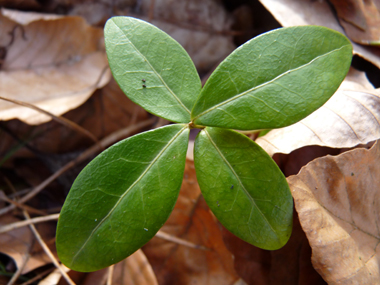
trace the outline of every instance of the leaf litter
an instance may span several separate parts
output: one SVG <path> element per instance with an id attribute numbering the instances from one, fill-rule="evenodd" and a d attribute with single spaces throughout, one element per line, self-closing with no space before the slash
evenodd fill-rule
<path id="1" fill-rule="evenodd" d="M 96 89 L 104 86 L 111 79 L 103 44 L 103 33 L 101 29 L 88 26 L 82 18 L 75 17 L 41 16 L 37 14 L 6 10 L 2 9 L 0 16 L 0 21 L 2 25 L 0 32 L 0 45 L 5 47 L 6 53 L 3 60 L 0 72 L 0 96 L 7 98 L 30 103 L 51 113 L 58 116 L 84 103 Z M 0 120 L 8 120 L 17 118 L 29 124 L 36 125 L 51 120 L 49 116 L 33 110 L 0 100 Z"/>
<path id="2" fill-rule="evenodd" d="M 247 277 L 248 272 L 257 272 L 258 275 L 262 274 L 267 282 L 266 284 L 277 284 L 273 275 L 285 277 L 285 273 L 281 271 L 284 265 L 288 265 L 292 261 L 279 258 L 281 256 L 287 256 L 290 254 L 280 251 L 272 253 L 276 258 L 271 261 L 268 261 L 267 257 L 262 259 L 263 264 L 259 270 L 260 271 L 252 271 L 252 267 L 245 267 L 241 266 L 249 264 L 256 267 L 255 259 L 256 261 L 259 256 L 263 256 L 263 252 L 259 251 L 249 251 L 242 244 L 240 250 L 245 251 L 245 253 L 250 252 L 250 254 L 246 254 L 244 258 L 239 260 L 238 253 L 232 249 L 230 245 L 227 244 L 227 251 L 224 251 L 222 244 L 217 243 L 221 248 L 218 252 L 226 252 L 226 254 L 219 254 L 219 256 L 214 254 L 208 255 L 209 257 L 205 259 L 201 257 L 196 258 L 197 253 L 204 251 L 201 249 L 187 249 L 182 252 L 187 253 L 195 250 L 191 255 L 194 260 L 193 264 L 186 265 L 186 259 L 183 254 L 179 254 L 176 252 L 184 246 L 163 241 L 156 238 L 154 242 L 161 244 L 163 248 L 167 250 L 161 256 L 159 251 L 153 254 L 149 244 L 143 249 L 147 251 L 148 263 L 151 263 L 157 277 L 160 282 L 159 284 L 170 284 L 165 282 L 170 279 L 167 270 L 165 273 L 165 267 L 168 263 L 170 269 L 174 269 L 175 277 L 179 277 L 175 280 L 207 280 L 207 270 L 202 273 L 202 271 L 197 271 L 197 277 L 186 276 L 191 273 L 191 268 L 203 268 L 203 270 L 207 269 L 209 264 L 225 264 L 228 273 L 223 273 L 231 276 L 225 279 L 228 280 L 235 280 L 236 284 L 246 284 L 241 278 L 244 276 L 244 280 L 249 283 L 252 282 L 258 282 L 257 275 L 253 274 Z M 110 98 L 108 96 L 102 97 L 103 89 L 96 91 L 93 98 L 97 98 L 96 105 L 88 101 L 87 103 L 75 110 L 70 111 L 68 114 L 70 118 L 79 123 L 85 121 L 84 126 L 97 136 L 99 138 L 101 138 L 128 124 L 138 122 L 146 119 L 146 113 L 140 113 L 132 107 L 133 104 L 127 106 L 132 106 L 125 111 L 125 115 L 122 120 L 119 115 L 105 117 L 101 110 L 103 102 L 109 104 L 110 100 L 103 101 L 104 98 Z M 336 25 L 337 21 L 331 16 L 330 9 L 326 9 L 326 1 L 314 1 L 302 3 L 299 1 L 283 1 L 272 1 L 276 7 L 280 9 L 286 8 L 284 13 L 287 17 L 288 24 L 285 23 L 285 19 L 281 20 L 281 16 L 275 14 L 279 13 L 274 10 L 273 6 L 269 8 L 284 25 L 288 25 L 292 21 L 296 24 L 302 24 L 301 19 L 317 24 L 326 23 Z M 42 133 L 39 137 L 32 139 L 32 143 L 41 149 L 49 149 L 49 153 L 66 152 L 64 151 L 78 149 L 78 146 L 90 146 L 89 142 L 86 144 L 81 144 L 81 136 L 71 134 L 57 123 L 55 122 L 50 122 L 41 126 L 43 130 L 36 128 Z M 166 230 L 176 236 L 187 238 L 196 244 L 202 244 L 208 247 L 214 243 L 210 239 L 210 243 L 204 242 L 199 242 L 203 234 L 202 231 L 210 231 L 199 225 L 203 225 L 202 218 L 198 218 L 198 219 L 186 217 L 187 214 L 191 216 L 191 212 L 186 211 L 184 207 L 179 205 L 177 212 L 186 221 L 180 222 L 180 227 L 176 227 L 174 222 L 166 225 Z M 312 279 L 314 275 L 301 270 L 307 262 L 303 262 L 301 258 L 309 259 L 310 255 L 308 247 L 304 247 L 306 238 L 297 237 L 295 240 L 293 236 L 290 241 L 291 251 L 292 252 L 296 251 L 299 256 L 299 263 L 295 262 L 291 267 L 292 269 L 299 267 L 300 276 L 298 279 L 298 284 L 324 284 L 320 280 L 315 283 Z M 375 65 L 380 66 L 379 53 L 377 50 L 372 47 L 366 47 L 364 48 L 358 45 L 355 45 L 356 52 L 361 56 L 372 61 Z M 108 269 L 103 272 L 97 272 L 84 275 L 90 284 L 97 284 L 90 281 L 91 280 L 90 276 L 94 276 L 92 280 L 100 281 L 100 284 L 105 284 L 108 273 Z M 17 134 L 22 128 L 25 134 L 31 133 L 28 125 L 13 120 L 8 122 L 7 126 L 13 125 L 12 131 Z M 197 192 L 191 194 L 187 194 L 182 198 L 183 202 L 189 203 L 193 205 L 193 212 L 198 206 L 194 208 L 194 204 L 202 204 L 202 200 L 198 200 Z M 203 218 L 209 222 L 206 223 L 212 228 L 212 232 L 217 235 L 216 227 L 210 221 L 207 217 L 211 214 L 203 207 L 202 215 L 198 216 Z M 33 24 L 33 21 L 43 21 L 32 18 L 39 15 L 31 15 L 31 17 L 25 18 L 27 13 L 21 13 L 24 22 L 19 25 L 28 25 Z M 171 21 L 165 21 L 166 17 L 162 17 L 162 12 L 153 14 L 156 21 L 161 23 L 161 21 L 169 26 L 175 26 L 175 23 L 168 23 Z M 5 35 L 0 37 L 0 46 L 7 46 L 9 43 L 10 36 L 6 32 Z M 184 181 L 187 187 L 194 189 L 192 185 L 197 182 L 187 176 Z M 15 33 L 19 42 L 23 42 L 22 29 L 16 28 Z M 146 5 L 144 10 L 148 18 L 151 16 L 151 11 L 155 12 L 155 8 L 152 11 L 147 0 Z M 45 16 L 44 21 L 56 21 L 62 17 L 52 16 Z M 170 14 L 171 10 L 164 7 L 166 2 L 162 2 L 155 1 L 156 5 L 161 4 L 164 12 L 166 11 Z M 270 271 L 264 267 L 268 264 L 268 262 L 274 265 L 277 264 L 277 268 Z M 17 152 L 23 156 L 27 153 L 27 157 L 31 155 L 31 153 L 25 152 L 25 147 L 21 146 L 21 152 Z M 81 279 L 73 279 L 78 284 L 87 284 Z M 14 22 L 21 21 L 20 19 L 12 18 L 8 13 L 9 20 Z M 286 280 L 294 280 L 294 276 L 290 276 L 288 271 L 288 276 Z M 186 224 L 189 229 L 184 231 L 183 230 L 182 224 Z M 120 9 L 122 5 L 117 2 L 115 8 Z M 360 92 L 369 92 L 364 85 L 364 87 Z M 351 172 L 355 174 L 348 177 L 353 177 L 358 178 L 356 172 Z M 358 86 L 348 89 L 358 91 Z M 230 256 L 234 259 L 234 264 L 231 265 Z M 73 276 L 77 273 L 71 271 L 69 276 Z M 183 40 L 186 46 L 187 37 L 186 35 Z M 55 138 L 63 136 L 66 138 L 59 140 Z M 337 265 L 341 264 L 341 259 L 335 262 Z M 114 276 L 118 276 L 116 268 L 114 270 Z M 104 119 L 108 120 L 106 124 L 101 124 Z M 220 262 L 220 256 L 223 256 L 224 262 Z M 378 105 L 375 101 L 373 105 L 375 109 Z M 214 268 L 222 268 L 223 266 L 219 265 Z M 124 102 L 117 104 L 119 106 L 125 104 Z M 325 273 L 320 274 L 326 279 Z M 359 79 L 365 86 L 366 85 L 363 80 Z M 238 244 L 238 242 L 234 239 L 233 243 Z M 315 266 L 315 259 L 319 258 L 312 258 Z M 270 1 L 261 0 L 262 3 Z M 7 150 L 10 148 L 6 147 L 2 150 Z M 289 148 L 297 149 L 298 146 Z M 90 115 L 93 110 L 94 116 Z M 20 228 L 17 230 L 26 229 L 28 228 Z M 84 112 L 86 116 L 80 115 Z M 338 251 L 340 254 L 345 251 Z M 217 272 L 222 269 L 218 269 L 214 272 Z M 5 33 L 1 29 L 0 33 Z M 109 107 L 106 107 L 105 110 L 106 112 Z M 196 227 L 196 229 L 191 229 L 191 227 Z M 224 242 L 226 242 L 226 238 L 224 236 Z M 360 258 L 365 258 L 361 254 Z M 236 265 L 240 267 L 238 271 Z M 235 271 L 230 268 L 235 267 Z M 61 285 L 64 281 L 60 280 Z M 176 30 L 174 27 L 173 29 L 174 33 Z M 123 126 L 124 119 L 126 123 Z M 2 144 L 4 145 L 4 140 L 2 140 Z M 72 142 L 70 138 L 74 138 Z M 8 164 L 12 167 L 12 163 Z M 185 192 L 181 191 L 181 195 Z M 14 212 L 12 213 L 16 214 L 19 212 Z M 197 238 L 198 232 L 200 236 Z M 174 255 L 170 253 L 174 251 Z M 156 255 L 158 259 L 154 259 Z M 276 274 L 275 270 L 279 270 Z M 62 279 L 58 277 L 56 280 Z M 191 23 L 191 18 L 188 19 Z M 230 257 L 225 257 L 229 254 Z M 111 115 L 115 114 L 113 111 Z M 11 145 L 9 142 L 7 146 Z M 183 278 L 181 274 L 185 275 Z M 9 161 L 12 162 L 13 158 Z M 295 237 L 299 236 L 298 233 Z M 264 4 L 268 7 L 268 4 Z M 108 92 L 105 94 L 111 94 Z M 107 106 L 113 106 L 111 104 Z M 132 1 L 130 4 L 133 5 Z M 310 138 L 307 139 L 309 142 Z"/>

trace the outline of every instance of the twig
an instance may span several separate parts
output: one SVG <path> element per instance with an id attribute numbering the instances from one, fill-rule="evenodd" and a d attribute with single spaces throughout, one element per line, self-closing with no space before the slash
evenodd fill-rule
<path id="1" fill-rule="evenodd" d="M 112 281 L 114 269 L 114 265 L 112 265 L 108 268 L 108 272 L 107 281 L 106 285 L 112 285 Z"/>
<path id="2" fill-rule="evenodd" d="M 205 250 L 210 250 L 209 248 L 199 245 L 197 245 L 186 240 L 170 235 L 160 230 L 156 233 L 156 237 L 169 241 L 175 243 L 186 246 L 191 248 Z"/>
<path id="3" fill-rule="evenodd" d="M 9 203 L 13 205 L 18 208 L 27 210 L 32 213 L 40 215 L 46 215 L 46 213 L 40 210 L 36 209 L 35 209 L 31 207 L 10 199 L 6 196 L 2 190 L 0 190 L 0 199 Z"/>
<path id="4" fill-rule="evenodd" d="M 14 99 L 4 97 L 0 96 L 0 99 L 6 101 L 22 106 L 32 109 L 36 111 L 44 114 L 50 117 L 54 120 L 61 124 L 78 132 L 88 137 L 92 140 L 97 143 L 99 141 L 98 140 L 92 133 L 85 129 L 80 126 L 74 122 L 63 117 L 55 115 L 32 104 Z"/>
<path id="5" fill-rule="evenodd" d="M 32 222 L 29 226 L 34 234 L 37 240 L 40 244 L 43 249 L 48 256 L 56 267 L 60 272 L 64 279 L 71 285 L 75 285 L 75 284 L 67 274 L 55 258 L 54 256 L 48 247 L 42 239 L 40 235 L 35 227 L 33 223 Z M 30 221 L 30 217 L 27 211 L 24 210 L 23 212 L 26 219 Z"/>
<path id="6" fill-rule="evenodd" d="M 130 134 L 148 126 L 154 123 L 157 118 L 153 117 L 149 119 L 128 127 L 115 132 L 106 137 L 85 151 L 76 158 L 65 165 L 35 188 L 31 192 L 19 199 L 19 203 L 24 203 L 29 200 L 35 196 L 40 192 L 48 185 L 56 179 L 65 172 L 70 169 L 77 164 L 81 162 L 90 157 L 104 148 L 121 139 L 121 138 L 128 137 Z M 7 213 L 15 208 L 14 203 L 0 210 L 0 216 Z"/>
<path id="7" fill-rule="evenodd" d="M 26 220 L 17 222 L 0 227 L 0 233 L 8 232 L 9 231 L 22 227 L 29 225 L 53 220 L 58 220 L 59 216 L 59 212 L 58 214 L 54 214 L 46 216 L 39 217 L 33 218 Z"/>
<path id="8" fill-rule="evenodd" d="M 33 241 L 29 244 L 28 248 L 28 252 L 23 256 L 22 260 L 22 264 L 18 266 L 17 270 L 8 283 L 8 285 L 12 285 L 17 281 L 21 274 L 24 268 L 30 257 L 30 253 L 32 246 L 33 248 L 34 241 Z M 14 186 L 9 179 L 5 176 L 2 177 L 10 189 L 14 192 L 16 192 L 16 190 Z M 0 194 L 1 196 L 6 198 L 5 200 L 7 200 L 7 198 L 6 196 L 3 191 L 0 191 Z"/>
<path id="9" fill-rule="evenodd" d="M 54 270 L 54 266 L 53 268 L 50 268 L 40 273 L 34 277 L 27 281 L 21 284 L 22 285 L 28 285 L 34 283 L 35 281 L 40 279 L 46 275 L 50 273 Z"/>
<path id="10" fill-rule="evenodd" d="M 33 218 L 23 221 L 17 222 L 0 227 L 0 233 L 8 232 L 9 231 L 22 227 L 32 224 L 54 220 L 58 220 L 59 216 L 59 213 L 55 214 L 54 214 L 46 216 Z M 175 243 L 196 249 L 208 250 L 208 248 L 203 246 L 197 245 L 188 241 L 168 234 L 162 231 L 158 231 L 156 234 L 156 237 Z"/>

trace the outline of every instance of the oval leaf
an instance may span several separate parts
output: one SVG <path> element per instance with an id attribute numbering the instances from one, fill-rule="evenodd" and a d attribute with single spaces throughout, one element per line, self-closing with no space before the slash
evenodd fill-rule
<path id="1" fill-rule="evenodd" d="M 282 247 L 288 240 L 291 234 L 293 206 L 292 196 L 285 178 L 273 160 L 255 143 L 245 136 L 234 131 L 208 127 L 200 132 L 195 142 L 194 158 L 197 179 L 204 197 L 211 210 L 223 225 L 234 234 L 245 241 L 261 248 L 272 250 Z"/>
<path id="2" fill-rule="evenodd" d="M 190 112 L 201 89 L 201 83 L 193 62 L 181 45 L 164 32 L 152 25 L 144 21 L 129 17 L 113 17 L 105 24 L 105 42 L 108 59 L 114 77 L 126 95 L 133 101 L 152 113 L 171 121 L 186 123 L 190 122 Z"/>
<path id="3" fill-rule="evenodd" d="M 62 209 L 58 223 L 57 232 L 57 249 L 60 260 L 67 266 L 74 270 L 86 272 L 100 269 L 120 261 L 134 252 L 141 247 L 154 236 L 168 218 L 174 206 L 181 186 L 185 163 L 189 132 L 187 125 L 172 125 L 143 133 L 119 142 L 102 153 L 87 166 L 82 171 L 75 181 Z"/>
<path id="4" fill-rule="evenodd" d="M 192 111 L 192 120 L 197 125 L 213 126 L 245 130 L 264 129 L 270 129 L 282 127 L 295 123 L 323 105 L 333 94 L 339 86 L 347 73 L 351 62 L 352 52 L 352 47 L 348 39 L 340 33 L 323 27 L 309 26 L 284 28 L 269 32 L 253 39 L 236 50 L 220 64 L 205 85 Z"/>

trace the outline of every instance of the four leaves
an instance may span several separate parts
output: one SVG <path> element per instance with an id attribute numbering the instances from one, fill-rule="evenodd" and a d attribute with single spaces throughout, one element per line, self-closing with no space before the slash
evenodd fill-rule
<path id="1" fill-rule="evenodd" d="M 61 261 L 69 267 L 78 271 L 94 271 L 118 262 L 133 253 L 151 239 L 169 217 L 178 196 L 183 176 L 190 128 L 201 128 L 195 142 L 194 160 L 198 182 L 204 197 L 210 208 L 223 225 L 237 236 L 258 247 L 273 250 L 282 247 L 290 237 L 292 224 L 293 201 L 285 178 L 273 160 L 254 142 L 242 134 L 232 130 L 252 130 L 284 127 L 300 120 L 323 105 L 337 89 L 348 71 L 351 62 L 352 48 L 348 39 L 339 33 L 323 27 L 311 26 L 285 28 L 272 31 L 255 38 L 238 48 L 219 65 L 202 89 L 198 74 L 188 54 L 176 41 L 162 31 L 146 22 L 131 17 L 113 17 L 107 23 L 105 29 L 106 50 L 113 75 L 121 88 L 129 98 L 153 114 L 177 123 L 140 134 L 119 142 L 102 153 L 83 170 L 75 181 L 62 209 L 57 230 L 57 250 Z"/>

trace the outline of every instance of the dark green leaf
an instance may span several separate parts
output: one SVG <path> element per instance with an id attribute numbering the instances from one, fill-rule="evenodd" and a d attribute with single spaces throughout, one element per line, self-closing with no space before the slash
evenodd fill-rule
<path id="1" fill-rule="evenodd" d="M 286 179 L 273 160 L 255 143 L 245 136 L 234 131 L 208 127 L 200 132 L 195 142 L 194 159 L 197 179 L 204 197 L 211 210 L 223 225 L 231 232 L 247 242 L 259 247 L 272 250 L 282 247 L 290 237 L 292 225 L 293 201 Z"/>
<path id="2" fill-rule="evenodd" d="M 283 127 L 294 123 L 307 116 L 325 103 L 337 89 L 347 73 L 350 66 L 352 54 L 352 47 L 348 39 L 340 33 L 324 27 L 310 26 L 303 26 L 278 29 L 267 33 L 253 39 L 237 49 L 223 61 L 211 76 L 204 87 L 192 111 L 192 120 L 196 125 L 213 126 L 243 130 L 268 129 Z"/>
<path id="3" fill-rule="evenodd" d="M 105 42 L 108 59 L 114 77 L 124 92 L 131 100 L 140 105 L 148 111 L 156 115 L 172 121 L 186 123 L 190 122 L 190 112 L 201 89 L 200 79 L 192 61 L 181 45 L 164 32 L 152 25 L 144 21 L 129 17 L 114 17 L 107 21 L 105 28 Z"/>
<path id="4" fill-rule="evenodd" d="M 57 232 L 57 249 L 60 260 L 71 269 L 85 272 L 98 270 L 120 261 L 141 247 L 154 236 L 168 218 L 175 204 L 183 178 L 188 140 L 189 130 L 187 125 L 172 125 L 140 134 L 120 142 L 106 150 L 85 167 L 75 181 L 62 209 L 58 223 Z"/>

